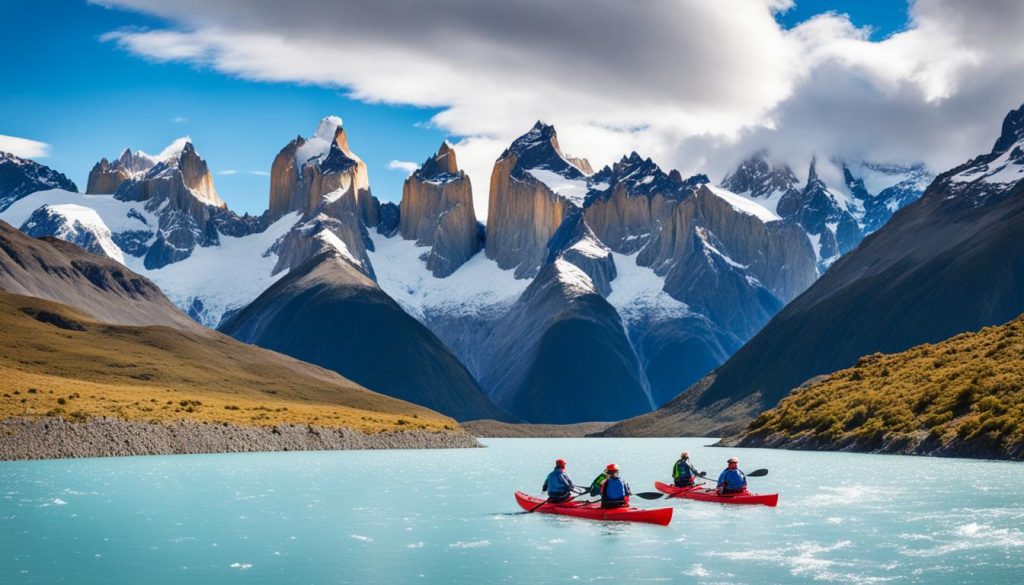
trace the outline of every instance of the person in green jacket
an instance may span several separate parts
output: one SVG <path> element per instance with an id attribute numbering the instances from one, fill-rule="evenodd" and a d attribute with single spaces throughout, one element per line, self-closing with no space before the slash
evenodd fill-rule
<path id="1" fill-rule="evenodd" d="M 609 476 L 609 472 L 615 468 L 615 464 L 608 464 L 604 470 L 594 479 L 590 486 L 589 493 L 590 496 L 597 496 L 601 494 L 601 486 Z"/>
<path id="2" fill-rule="evenodd" d="M 680 458 L 674 465 L 672 475 L 675 487 L 692 487 L 695 483 L 695 479 L 701 475 L 689 461 L 689 453 L 685 451 L 681 453 Z"/>

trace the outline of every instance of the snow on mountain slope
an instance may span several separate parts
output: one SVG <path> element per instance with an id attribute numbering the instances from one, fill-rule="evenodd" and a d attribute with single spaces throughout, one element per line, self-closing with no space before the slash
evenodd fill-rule
<path id="1" fill-rule="evenodd" d="M 725 189 L 708 183 L 706 186 L 712 193 L 728 202 L 735 209 L 742 212 L 756 217 L 765 223 L 775 221 L 781 220 L 781 217 L 774 211 L 766 206 L 767 202 L 758 201 L 753 199 L 741 196 Z"/>
<path id="2" fill-rule="evenodd" d="M 502 270 L 482 253 L 477 253 L 446 278 L 434 277 L 421 258 L 430 248 L 417 246 L 415 242 L 398 237 L 386 237 L 371 230 L 370 235 L 375 250 L 368 252 L 380 287 L 407 311 L 421 321 L 430 312 L 442 312 L 454 315 L 483 315 L 507 309 L 519 297 L 529 284 L 529 279 L 516 279 L 512 270 Z"/>
<path id="3" fill-rule="evenodd" d="M 20 226 L 39 208 L 44 205 L 76 205 L 90 208 L 96 212 L 110 231 L 114 233 L 136 231 L 152 231 L 156 229 L 157 219 L 155 215 L 145 210 L 142 203 L 116 200 L 112 195 L 88 195 L 60 189 L 54 189 L 45 191 L 38 191 L 14 203 L 7 209 L 0 213 L 0 219 L 16 226 Z"/>
<path id="4" fill-rule="evenodd" d="M 617 310 L 625 322 L 630 322 L 647 318 L 658 319 L 666 319 L 684 316 L 690 312 L 686 304 L 675 299 L 664 291 L 664 278 L 657 275 L 651 268 L 638 265 L 636 260 L 639 253 L 628 255 L 613 252 L 612 255 L 618 276 L 611 283 L 611 291 L 606 300 Z"/>
<path id="5" fill-rule="evenodd" d="M 147 212 L 143 202 L 118 200 L 111 195 L 88 195 L 60 190 L 36 192 L 19 201 L 0 214 L 0 219 L 20 227 L 39 209 L 45 207 L 65 212 L 69 219 L 85 221 L 84 225 L 105 226 L 114 249 L 108 255 L 125 264 L 131 269 L 155 282 L 173 302 L 195 319 L 208 326 L 215 327 L 227 311 L 239 308 L 254 299 L 284 273 L 271 274 L 278 259 L 274 245 L 299 219 L 299 213 L 287 214 L 263 231 L 239 237 L 220 234 L 218 245 L 196 248 L 188 258 L 159 268 L 149 269 L 144 266 L 144 257 L 130 253 L 134 249 L 145 249 L 156 236 L 159 210 Z M 57 231 L 49 234 L 77 243 L 74 233 Z"/>
<path id="6" fill-rule="evenodd" d="M 141 258 L 128 257 L 128 267 L 156 283 L 173 302 L 202 324 L 214 328 L 230 313 L 245 306 L 285 274 L 287 269 L 272 275 L 278 257 L 273 245 L 290 230 L 299 219 L 299 213 L 290 213 L 277 220 L 264 231 L 241 237 L 221 236 L 219 245 L 198 248 L 185 260 L 156 269 L 145 269 Z"/>
<path id="7" fill-rule="evenodd" d="M 20 226 L 20 230 L 30 236 L 43 235 L 52 235 L 66 241 L 72 242 L 91 252 L 107 256 L 125 265 L 125 257 L 123 251 L 113 242 L 111 232 L 97 212 L 90 208 L 75 204 L 64 204 L 62 205 L 45 205 L 36 210 L 25 223 Z"/>

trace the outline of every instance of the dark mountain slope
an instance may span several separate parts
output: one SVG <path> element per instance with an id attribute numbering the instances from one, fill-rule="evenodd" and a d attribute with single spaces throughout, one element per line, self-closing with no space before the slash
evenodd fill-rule
<path id="1" fill-rule="evenodd" d="M 5 222 L 0 221 L 0 289 L 16 294 L 38 297 L 69 305 L 97 320 L 120 325 L 165 325 L 192 331 L 203 331 L 202 327 L 190 319 L 168 300 L 157 286 L 147 279 L 132 272 L 117 261 L 92 254 L 73 244 L 49 237 L 37 239 L 27 236 Z"/>
<path id="2" fill-rule="evenodd" d="M 286 354 L 328 368 L 378 392 L 429 407 L 461 420 L 483 418 L 509 418 L 488 400 L 467 370 L 427 328 L 406 313 L 369 278 L 338 253 L 326 252 L 313 257 L 286 275 L 224 324 L 221 330 L 237 339 Z"/>

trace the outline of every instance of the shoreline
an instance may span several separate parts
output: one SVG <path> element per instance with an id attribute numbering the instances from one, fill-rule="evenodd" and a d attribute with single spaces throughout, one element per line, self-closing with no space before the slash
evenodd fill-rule
<path id="1" fill-rule="evenodd" d="M 305 425 L 248 426 L 180 420 L 169 424 L 98 417 L 75 423 L 59 417 L 19 418 L 0 419 L 0 461 L 153 455 L 332 450 L 478 448 L 483 447 L 475 437 L 462 430 L 432 432 L 419 430 L 391 431 L 369 434 L 343 427 L 334 428 Z"/>

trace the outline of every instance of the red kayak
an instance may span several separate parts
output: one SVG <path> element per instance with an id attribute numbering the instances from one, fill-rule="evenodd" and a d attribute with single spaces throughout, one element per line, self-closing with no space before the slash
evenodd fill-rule
<path id="1" fill-rule="evenodd" d="M 779 494 L 756 494 L 748 492 L 720 495 L 713 489 L 697 486 L 681 488 L 661 482 L 655 482 L 655 488 L 659 491 L 667 494 L 671 497 L 728 504 L 763 505 L 775 508 L 778 502 Z"/>
<path id="2" fill-rule="evenodd" d="M 536 509 L 536 513 L 558 514 L 594 520 L 615 521 L 626 521 L 648 523 L 666 526 L 670 523 L 673 512 L 673 508 L 649 509 L 641 509 L 629 507 L 622 508 L 602 509 L 598 503 L 591 503 L 571 501 L 563 504 L 546 503 Z M 517 491 L 515 495 L 518 504 L 525 510 L 532 510 L 546 500 Z"/>

